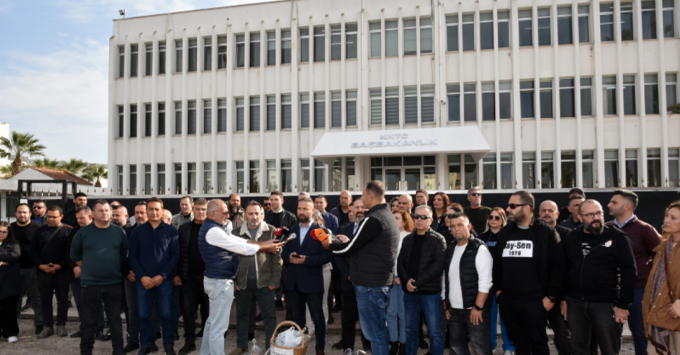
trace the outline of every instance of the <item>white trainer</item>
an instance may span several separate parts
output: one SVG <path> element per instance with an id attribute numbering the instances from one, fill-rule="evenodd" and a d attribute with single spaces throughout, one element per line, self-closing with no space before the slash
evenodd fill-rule
<path id="1" fill-rule="evenodd" d="M 8 343 L 14 343 L 18 342 L 18 338 L 16 336 L 12 336 L 8 338 Z"/>

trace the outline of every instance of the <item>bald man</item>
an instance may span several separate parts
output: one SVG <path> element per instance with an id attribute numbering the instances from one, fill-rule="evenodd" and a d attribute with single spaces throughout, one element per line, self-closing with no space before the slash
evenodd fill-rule
<path id="1" fill-rule="evenodd" d="M 172 212 L 166 209 L 165 209 L 161 218 L 163 222 L 168 223 L 166 224 L 171 224 L 172 216 Z"/>
<path id="2" fill-rule="evenodd" d="M 541 219 L 556 230 L 560 236 L 563 240 L 566 236 L 572 229 L 563 226 L 556 223 L 558 219 L 560 213 L 559 208 L 555 202 L 550 200 L 547 200 L 540 204 L 539 215 Z"/>
<path id="3" fill-rule="evenodd" d="M 352 196 L 349 190 L 345 190 L 341 192 L 340 197 L 339 206 L 332 208 L 329 212 L 337 217 L 338 221 L 338 226 L 342 226 L 349 222 L 349 208 L 352 201 Z"/>
<path id="4" fill-rule="evenodd" d="M 412 211 L 414 206 L 412 197 L 408 194 L 404 194 L 399 197 L 398 202 L 398 208 L 410 214 L 411 214 Z"/>

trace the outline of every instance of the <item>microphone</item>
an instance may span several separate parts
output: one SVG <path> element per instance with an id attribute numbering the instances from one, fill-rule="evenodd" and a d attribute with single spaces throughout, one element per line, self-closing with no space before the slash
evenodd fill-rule
<path id="1" fill-rule="evenodd" d="M 284 245 L 290 241 L 291 241 L 297 238 L 297 235 L 295 233 L 291 233 L 287 239 L 282 242 L 281 241 L 281 245 Z"/>
<path id="2" fill-rule="evenodd" d="M 291 233 L 291 228 L 288 226 L 284 226 L 280 228 L 277 228 L 275 231 L 275 236 L 280 238 L 277 239 L 282 239 L 288 237 Z"/>
<path id="3" fill-rule="evenodd" d="M 312 238 L 319 241 L 323 241 L 330 237 L 332 243 L 336 244 L 341 242 L 329 229 L 325 228 L 318 228 L 314 230 L 311 233 Z"/>

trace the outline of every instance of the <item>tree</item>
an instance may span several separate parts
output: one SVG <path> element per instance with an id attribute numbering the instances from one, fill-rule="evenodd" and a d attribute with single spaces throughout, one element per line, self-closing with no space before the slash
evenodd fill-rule
<path id="1" fill-rule="evenodd" d="M 60 163 L 58 160 L 54 159 L 50 159 L 46 157 L 42 159 L 35 160 L 31 163 L 33 167 L 42 168 L 55 169 L 59 169 Z"/>
<path id="2" fill-rule="evenodd" d="M 26 133 L 21 133 L 16 131 L 12 131 L 9 139 L 5 137 L 0 137 L 0 157 L 12 160 L 12 175 L 19 173 L 23 167 L 23 159 L 27 160 L 32 157 L 39 156 L 44 156 L 45 145 L 39 144 L 39 140 L 32 134 Z"/>
<path id="3" fill-rule="evenodd" d="M 59 164 L 59 168 L 63 170 L 67 171 L 75 175 L 77 175 L 86 167 L 86 163 L 83 160 L 74 158 L 71 158 L 67 161 L 61 161 Z"/>
<path id="4" fill-rule="evenodd" d="M 14 175 L 12 171 L 12 164 L 6 164 L 8 165 L 0 166 L 0 176 L 1 174 L 3 178 L 9 178 Z"/>
<path id="5" fill-rule="evenodd" d="M 100 178 L 108 179 L 108 173 L 105 165 L 93 164 L 83 170 L 83 174 L 82 177 L 86 180 L 93 182 L 95 187 L 101 187 Z"/>

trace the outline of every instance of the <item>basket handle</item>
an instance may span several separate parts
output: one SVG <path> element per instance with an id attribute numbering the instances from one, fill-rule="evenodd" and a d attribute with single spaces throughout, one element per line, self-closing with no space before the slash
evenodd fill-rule
<path id="1" fill-rule="evenodd" d="M 299 327 L 297 323 L 290 321 L 284 321 L 277 325 L 277 326 L 274 332 L 270 341 L 270 343 L 275 343 L 276 337 L 280 327 L 281 327 L 285 325 L 291 325 L 295 327 L 300 332 L 302 339 L 302 344 L 299 346 L 306 346 L 306 340 L 305 335 L 301 328 Z"/>

